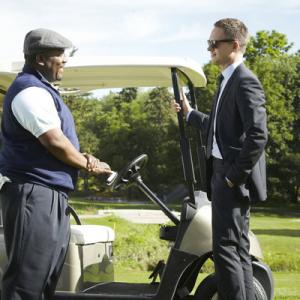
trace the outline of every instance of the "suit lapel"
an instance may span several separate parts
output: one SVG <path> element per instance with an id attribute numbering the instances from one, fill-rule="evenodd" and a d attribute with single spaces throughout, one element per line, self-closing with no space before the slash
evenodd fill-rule
<path id="1" fill-rule="evenodd" d="M 242 68 L 243 64 L 240 64 L 234 71 L 230 78 L 229 79 L 222 93 L 221 97 L 219 101 L 218 109 L 216 117 L 218 118 L 218 116 L 224 102 L 225 102 L 226 96 L 231 88 L 233 84 L 233 83 L 238 76 L 239 70 Z"/>
<path id="2" fill-rule="evenodd" d="M 216 111 L 216 107 L 218 100 L 218 98 L 221 86 L 220 84 L 222 80 L 220 82 L 219 79 L 220 75 L 218 78 L 219 85 L 218 83 L 218 89 L 215 95 L 214 96 L 213 100 L 213 104 L 210 116 L 210 119 L 209 128 L 211 127 L 213 122 Z M 224 78 L 223 75 L 222 78 Z"/>
<path id="3" fill-rule="evenodd" d="M 226 84 L 226 85 L 222 93 L 218 106 L 218 110 L 216 113 L 216 108 L 218 97 L 218 91 L 215 95 L 214 98 L 213 105 L 210 116 L 208 129 L 206 142 L 207 148 L 206 154 L 209 159 L 211 152 L 213 137 L 213 125 L 215 116 L 216 114 L 216 119 L 217 118 L 223 103 L 224 103 L 226 96 L 239 72 L 239 69 L 242 68 L 243 64 L 240 64 L 234 71 L 233 73 Z"/>

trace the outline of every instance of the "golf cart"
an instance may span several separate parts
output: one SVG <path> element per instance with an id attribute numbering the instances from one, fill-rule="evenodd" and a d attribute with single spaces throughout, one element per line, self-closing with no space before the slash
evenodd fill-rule
<path id="1" fill-rule="evenodd" d="M 180 144 L 185 183 L 190 196 L 182 202 L 180 220 L 172 212 L 142 180 L 142 169 L 146 166 L 147 154 L 142 154 L 127 164 L 121 171 L 117 172 L 108 178 L 107 183 L 112 189 L 116 189 L 125 184 L 134 184 L 153 202 L 160 208 L 173 224 L 169 226 L 162 226 L 160 232 L 160 238 L 172 242 L 172 246 L 166 263 L 158 262 L 157 266 L 151 275 L 155 278 L 161 275 L 159 282 L 153 280 L 148 283 L 137 283 L 115 282 L 107 280 L 98 282 L 78 292 L 68 290 L 56 292 L 55 299 L 105 299 L 120 300 L 124 299 L 137 300 L 167 300 L 192 299 L 196 300 L 217 299 L 216 279 L 214 273 L 208 276 L 196 287 L 197 277 L 206 261 L 212 259 L 211 206 L 204 193 L 199 191 L 195 191 L 196 178 L 203 181 L 203 172 L 195 176 L 194 165 L 191 154 L 189 141 L 182 113 L 178 113 Z M 194 62 L 188 60 L 172 58 L 168 59 L 146 58 L 135 59 L 115 58 L 99 60 L 94 59 L 89 62 L 75 61 L 75 57 L 65 69 L 64 78 L 60 84 L 61 92 L 89 91 L 102 88 L 143 87 L 159 86 L 164 87 L 173 87 L 174 94 L 176 101 L 180 104 L 180 88 L 188 87 L 192 106 L 196 108 L 194 88 L 206 86 L 206 79 L 200 66 Z M 257 300 L 272 300 L 274 295 L 272 274 L 269 268 L 261 261 L 262 255 L 259 243 L 254 234 L 250 232 L 250 251 L 252 258 L 255 294 Z M 73 210 L 73 215 L 78 223 L 78 227 L 82 226 L 78 217 Z M 200 145 L 196 149 L 201 150 L 201 138 L 199 134 L 198 139 Z M 200 166 L 202 154 L 200 150 L 198 156 Z M 0 91 L 4 90 L 0 84 Z"/>

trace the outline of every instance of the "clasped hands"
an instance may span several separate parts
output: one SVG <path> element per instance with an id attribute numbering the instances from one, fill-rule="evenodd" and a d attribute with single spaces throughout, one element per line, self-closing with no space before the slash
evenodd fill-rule
<path id="1" fill-rule="evenodd" d="M 86 169 L 89 172 L 97 175 L 104 174 L 112 174 L 113 172 L 110 167 L 106 162 L 101 161 L 97 158 L 90 154 L 84 153 L 83 154 L 87 160 Z"/>

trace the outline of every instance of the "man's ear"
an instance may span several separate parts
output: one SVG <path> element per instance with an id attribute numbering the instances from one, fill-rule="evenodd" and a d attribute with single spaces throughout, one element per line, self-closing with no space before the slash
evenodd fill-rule
<path id="1" fill-rule="evenodd" d="M 233 47 L 234 51 L 239 51 L 241 47 L 239 43 L 240 42 L 236 40 L 234 41 L 233 42 Z"/>
<path id="2" fill-rule="evenodd" d="M 45 59 L 43 55 L 41 54 L 37 54 L 36 57 L 36 64 L 41 65 L 39 66 L 44 66 L 45 64 Z"/>

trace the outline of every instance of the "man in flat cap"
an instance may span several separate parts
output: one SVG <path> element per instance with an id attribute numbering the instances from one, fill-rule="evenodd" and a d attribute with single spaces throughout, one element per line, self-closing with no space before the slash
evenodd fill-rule
<path id="1" fill-rule="evenodd" d="M 28 299 L 33 300 L 52 299 L 67 251 L 70 234 L 68 207 L 68 193 L 74 189 L 79 169 L 98 174 L 108 174 L 112 172 L 107 164 L 91 155 L 84 154 L 79 152 L 79 145 L 72 115 L 52 83 L 62 79 L 64 66 L 67 61 L 66 51 L 74 46 L 70 41 L 56 32 L 46 29 L 37 29 L 29 32 L 25 37 L 24 48 L 25 64 L 23 70 L 16 78 L 8 90 L 4 100 L 2 122 L 3 146 L 0 155 L 0 172 L 11 180 L 5 183 L 0 193 L 3 215 L 5 240 L 8 259 L 8 265 L 3 275 L 2 290 L 2 300 Z"/>

